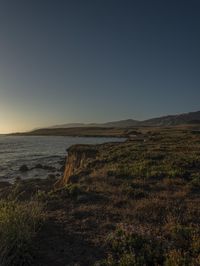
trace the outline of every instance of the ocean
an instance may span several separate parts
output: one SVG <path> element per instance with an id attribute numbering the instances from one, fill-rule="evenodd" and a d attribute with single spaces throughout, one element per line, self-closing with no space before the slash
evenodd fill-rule
<path id="1" fill-rule="evenodd" d="M 45 178 L 52 174 L 58 176 L 62 174 L 62 167 L 65 159 L 67 155 L 66 149 L 75 144 L 99 144 L 107 142 L 112 142 L 121 141 L 124 139 L 118 138 L 80 137 L 44 136 L 10 136 L 0 135 L 0 181 L 8 181 L 12 183 L 17 178 L 25 179 L 34 178 Z M 25 164 L 29 169 L 29 171 L 21 172 L 20 167 Z M 37 166 L 40 164 L 41 167 Z"/>

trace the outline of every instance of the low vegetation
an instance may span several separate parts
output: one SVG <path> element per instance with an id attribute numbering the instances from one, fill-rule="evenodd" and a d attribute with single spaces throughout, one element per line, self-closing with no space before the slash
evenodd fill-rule
<path id="1" fill-rule="evenodd" d="M 40 180 L 20 181 L 13 186 L 0 191 L 2 200 L 1 209 L 6 211 L 1 211 L 3 220 L 0 225 L 1 251 L 7 261 L 15 257 L 16 264 L 9 265 L 27 265 L 31 264 L 45 266 L 62 266 L 71 265 L 88 266 L 92 265 L 129 266 L 195 266 L 200 265 L 200 173 L 200 135 L 191 129 L 183 128 L 146 128 L 138 129 L 139 135 L 122 143 L 109 143 L 91 147 L 99 151 L 95 158 L 90 157 L 87 163 L 76 180 L 57 190 L 53 189 L 54 180 Z M 41 204 L 45 207 L 46 219 L 42 227 L 38 230 L 42 215 Z M 13 194 L 18 197 L 18 202 L 8 201 L 9 195 Z M 13 236 L 20 240 L 20 245 L 13 243 Z M 30 248 L 33 242 L 35 240 L 35 248 Z"/>
<path id="2" fill-rule="evenodd" d="M 34 239 L 39 227 L 43 221 L 44 217 L 41 205 L 35 202 L 23 202 L 5 200 L 1 200 L 0 203 L 0 265 L 5 266 L 19 266 L 32 265 L 34 256 L 33 248 L 34 246 Z"/>
<path id="3" fill-rule="evenodd" d="M 111 265 L 116 266 L 149 265 L 167 265 L 165 266 L 199 265 L 200 261 L 200 249 L 199 232 L 199 228 L 189 227 L 181 225 L 175 225 L 175 224 L 168 227 L 162 234 L 152 235 L 140 229 L 136 231 L 134 227 L 127 226 L 119 227 L 109 238 L 108 242 L 111 248 L 111 252 L 108 256 L 108 258 L 98 263 L 98 265 L 103 265 L 107 266 Z"/>

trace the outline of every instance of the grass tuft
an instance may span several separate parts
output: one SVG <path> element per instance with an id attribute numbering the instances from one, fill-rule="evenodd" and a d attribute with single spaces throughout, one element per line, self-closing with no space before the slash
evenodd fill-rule
<path id="1" fill-rule="evenodd" d="M 0 266 L 25 266 L 32 265 L 33 261 L 33 242 L 40 225 L 44 218 L 43 210 L 41 205 L 36 202 L 25 203 L 13 201 L 7 201 L 1 200 L 0 203 Z"/>

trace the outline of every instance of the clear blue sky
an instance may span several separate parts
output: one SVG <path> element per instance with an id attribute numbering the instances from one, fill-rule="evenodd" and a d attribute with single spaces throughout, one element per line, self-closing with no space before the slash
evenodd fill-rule
<path id="1" fill-rule="evenodd" d="M 169 0 L 46 0 L 0 0 L 0 132 L 27 130 L 37 127 L 70 122 L 99 122 L 131 118 L 136 119 L 144 119 L 156 116 L 200 110 L 200 0 L 183 1 Z"/>

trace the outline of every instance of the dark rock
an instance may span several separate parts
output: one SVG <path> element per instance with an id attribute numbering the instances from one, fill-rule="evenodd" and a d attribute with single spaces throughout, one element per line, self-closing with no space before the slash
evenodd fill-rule
<path id="1" fill-rule="evenodd" d="M 28 165 L 23 165 L 18 169 L 22 172 L 26 172 L 30 169 L 26 166 Z"/>
<path id="2" fill-rule="evenodd" d="M 48 179 L 52 180 L 56 178 L 57 177 L 53 174 L 49 174 L 48 177 Z"/>
<path id="3" fill-rule="evenodd" d="M 5 181 L 1 181 L 0 184 L 0 189 L 3 188 L 10 187 L 12 185 L 10 183 Z"/>
<path id="4" fill-rule="evenodd" d="M 15 178 L 15 182 L 18 183 L 16 182 L 21 182 L 22 178 L 21 180 L 21 176 L 20 178 L 19 176 Z"/>
<path id="5" fill-rule="evenodd" d="M 38 164 L 34 167 L 37 169 L 43 169 L 43 168 L 42 164 Z"/>
<path id="6" fill-rule="evenodd" d="M 66 159 L 63 159 L 59 161 L 58 160 L 58 164 L 63 165 L 65 165 L 66 161 Z"/>
<path id="7" fill-rule="evenodd" d="M 43 168 L 45 170 L 55 172 L 56 170 L 56 168 L 52 166 L 44 165 Z"/>
<path id="8" fill-rule="evenodd" d="M 56 168 L 52 166 L 46 165 L 38 164 L 32 169 L 41 169 L 54 172 L 56 171 Z"/>
<path id="9" fill-rule="evenodd" d="M 62 166 L 59 170 L 60 172 L 64 172 L 65 170 L 65 166 Z"/>

